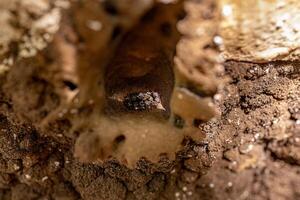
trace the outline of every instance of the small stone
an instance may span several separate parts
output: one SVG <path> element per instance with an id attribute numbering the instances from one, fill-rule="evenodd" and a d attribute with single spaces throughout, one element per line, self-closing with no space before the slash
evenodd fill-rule
<path id="1" fill-rule="evenodd" d="M 233 171 L 237 171 L 238 166 L 238 162 L 236 161 L 232 161 L 228 166 L 229 169 Z"/>
<path id="2" fill-rule="evenodd" d="M 46 181 L 48 178 L 48 176 L 46 176 L 42 178 L 42 182 Z"/>
<path id="3" fill-rule="evenodd" d="M 54 164 L 56 167 L 59 167 L 60 163 L 61 162 L 55 161 Z"/>
<path id="4" fill-rule="evenodd" d="M 260 134 L 258 133 L 257 132 L 254 136 L 254 137 L 257 141 L 260 137 Z"/>
<path id="5" fill-rule="evenodd" d="M 232 187 L 233 185 L 233 183 L 232 182 L 228 182 L 227 185 L 227 187 Z"/>
<path id="6" fill-rule="evenodd" d="M 87 27 L 94 31 L 100 31 L 101 30 L 103 25 L 102 24 L 100 21 L 94 20 L 88 20 L 87 23 Z"/>
<path id="7" fill-rule="evenodd" d="M 30 178 L 31 180 L 31 176 L 29 174 L 25 174 L 25 178 L 29 180 Z"/>
<path id="8" fill-rule="evenodd" d="M 20 168 L 20 166 L 16 164 L 14 164 L 13 167 L 15 171 L 18 171 Z"/>
<path id="9" fill-rule="evenodd" d="M 223 40 L 222 37 L 218 36 L 215 36 L 213 39 L 214 43 L 217 45 L 222 45 L 223 44 Z"/>
<path id="10" fill-rule="evenodd" d="M 240 153 L 245 154 L 249 153 L 251 150 L 252 152 L 252 150 L 254 146 L 253 144 L 244 144 L 240 146 L 239 149 Z"/>

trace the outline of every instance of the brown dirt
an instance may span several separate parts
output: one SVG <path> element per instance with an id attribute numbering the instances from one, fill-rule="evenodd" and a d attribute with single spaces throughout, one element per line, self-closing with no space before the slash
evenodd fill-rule
<path id="1" fill-rule="evenodd" d="M 57 42 L 71 49 L 75 46 L 84 46 L 84 39 L 91 38 L 87 43 L 96 45 L 96 39 L 82 30 L 79 38 L 73 38 L 70 29 L 72 23 L 68 22 L 73 12 L 67 12 L 61 30 L 49 47 L 33 57 L 17 60 L 8 73 L 0 75 L 0 199 L 6 200 L 65 199 L 144 199 L 219 199 L 258 200 L 262 199 L 279 200 L 296 200 L 300 198 L 300 62 L 272 62 L 261 64 L 229 61 L 225 63 L 225 78 L 230 80 L 215 97 L 215 101 L 221 112 L 221 117 L 200 125 L 206 136 L 205 140 L 197 143 L 190 140 L 185 141 L 184 149 L 177 153 L 175 162 L 164 158 L 154 164 L 144 159 L 139 160 L 135 169 L 130 169 L 113 160 L 100 164 L 83 164 L 73 157 L 75 139 L 80 132 L 90 132 L 77 124 L 79 119 L 88 116 L 97 106 L 97 102 L 84 103 L 77 109 L 64 108 L 62 117 L 52 118 L 66 101 L 61 94 L 66 90 L 71 96 L 75 90 L 69 82 L 62 82 L 61 71 L 57 66 L 57 62 L 61 62 Z M 87 53 L 95 51 L 91 45 L 87 52 L 79 52 L 83 62 L 96 63 L 98 59 L 86 61 Z"/>

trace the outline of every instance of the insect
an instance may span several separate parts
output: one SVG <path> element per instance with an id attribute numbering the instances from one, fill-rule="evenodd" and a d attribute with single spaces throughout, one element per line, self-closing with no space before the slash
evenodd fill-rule
<path id="1" fill-rule="evenodd" d="M 178 30 L 178 22 L 183 16 L 183 3 L 188 1 L 179 1 L 175 3 L 167 4 L 158 3 L 141 19 L 139 24 L 132 28 L 122 39 L 110 61 L 101 75 L 104 79 L 105 99 L 105 104 L 101 109 L 101 114 L 93 115 L 94 119 L 88 121 L 93 123 L 93 131 L 80 135 L 76 142 L 75 153 L 81 160 L 88 162 L 99 160 L 106 160 L 112 156 L 132 168 L 140 158 L 144 157 L 154 162 L 158 161 L 161 154 L 166 155 L 171 159 L 175 159 L 175 154 L 181 147 L 184 138 L 189 137 L 198 141 L 202 140 L 204 136 L 198 126 L 198 121 L 206 121 L 215 116 L 215 110 L 212 104 L 212 97 L 216 91 L 216 84 L 211 76 L 214 72 L 204 74 L 194 66 L 187 66 L 183 56 L 188 59 L 202 60 L 209 71 L 213 66 L 213 61 L 203 58 L 208 54 L 201 49 L 207 46 L 204 50 L 213 51 L 207 47 L 214 35 L 214 31 L 207 32 L 208 36 L 204 40 L 200 37 L 191 38 L 201 41 L 199 49 L 191 49 L 185 45 L 178 46 L 182 40 L 186 41 L 191 37 L 183 37 Z M 186 55 L 191 50 L 201 52 L 201 57 Z M 204 10 L 215 7 L 205 3 L 199 3 L 204 5 Z M 216 24 L 210 22 L 210 17 L 204 24 L 212 27 Z M 215 56 L 219 52 L 214 52 L 211 57 Z M 187 18 L 188 23 L 193 18 Z"/>
<path id="2" fill-rule="evenodd" d="M 116 111 L 133 112 L 146 111 L 149 113 L 160 113 L 166 117 L 170 115 L 170 108 L 169 104 L 172 91 L 174 87 L 173 60 L 177 41 L 179 40 L 180 36 L 176 29 L 176 16 L 182 13 L 182 8 L 180 4 L 164 5 L 155 6 L 141 21 L 140 24 L 133 28 L 125 37 L 116 51 L 115 56 L 106 69 L 105 79 L 106 87 L 105 85 L 108 107 L 112 110 Z"/>

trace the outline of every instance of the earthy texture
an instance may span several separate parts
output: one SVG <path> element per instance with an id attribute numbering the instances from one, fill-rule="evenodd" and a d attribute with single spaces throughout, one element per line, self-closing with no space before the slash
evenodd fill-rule
<path id="1" fill-rule="evenodd" d="M 300 25 L 299 21 L 300 17 L 299 11 L 300 7 L 300 2 L 296 0 L 284 0 L 286 1 L 276 0 L 272 1 L 266 0 L 250 0 L 246 1 L 234 0 L 221 0 L 223 18 L 221 34 L 224 40 L 224 45 L 225 47 L 223 55 L 227 60 L 233 60 L 255 62 L 267 62 L 277 60 L 283 60 L 290 61 L 299 59 L 300 33 Z"/>
<path id="2" fill-rule="evenodd" d="M 0 74 L 0 200 L 54 199 L 60 200 L 93 199 L 197 199 L 294 200 L 300 199 L 300 61 L 277 61 L 258 64 L 238 61 L 226 61 L 224 68 L 207 75 L 212 80 L 228 80 L 218 91 L 213 100 L 221 114 L 208 122 L 196 122 L 206 137 L 199 143 L 188 138 L 184 140 L 183 149 L 177 152 L 173 160 L 168 159 L 167 155 L 162 155 L 155 164 L 143 159 L 138 160 L 135 168 L 130 169 L 113 159 L 103 162 L 97 160 L 92 163 L 82 163 L 76 156 L 76 146 L 81 140 L 82 136 L 91 137 L 88 144 L 84 143 L 85 151 L 90 151 L 86 155 L 97 157 L 99 152 L 92 148 L 103 145 L 95 133 L 100 122 L 99 113 L 103 96 L 102 83 L 97 82 L 98 74 L 102 72 L 103 59 L 111 53 L 105 50 L 111 44 L 113 49 L 122 33 L 117 34 L 116 40 L 110 40 L 115 26 L 104 26 L 107 18 L 107 24 L 122 24 L 125 30 L 133 25 L 117 20 L 117 16 L 124 12 L 116 13 L 111 5 L 101 4 L 97 1 L 89 0 L 83 4 L 81 1 L 71 2 L 69 9 L 64 3 L 50 5 L 54 8 L 59 5 L 59 13 L 62 17 L 58 31 L 47 45 L 31 57 L 25 58 L 18 53 L 23 44 L 16 35 L 3 34 L 9 42 L 4 43 L 0 32 L 1 43 L 6 44 L 5 52 L 0 57 L 3 61 L 13 55 L 13 63 L 4 61 L 9 64 Z M 192 10 L 203 8 L 203 3 L 214 7 L 212 1 L 192 1 L 185 3 L 185 11 L 195 19 L 210 16 L 209 12 L 201 16 L 194 15 Z M 193 38 L 190 34 L 186 41 L 194 45 L 190 50 L 196 54 L 185 54 L 191 61 L 204 55 L 202 46 L 189 41 Z M 140 128 L 147 123 L 147 119 L 134 122 L 132 126 L 136 135 L 146 130 Z M 196 24 L 185 24 L 187 30 L 195 30 Z M 147 140 L 137 142 L 133 148 L 137 148 Z M 2 30 L 19 33 L 11 27 Z M 50 11 L 41 10 L 41 17 Z M 177 46 L 178 52 L 187 46 Z M 6 8 L 0 2 L 0 10 Z M 159 141 L 162 147 L 167 141 Z M 161 138 L 152 136 L 154 141 Z M 215 43 L 221 42 L 217 36 Z M 108 38 L 109 43 L 103 42 Z M 22 7 L 15 12 L 22 11 Z"/>

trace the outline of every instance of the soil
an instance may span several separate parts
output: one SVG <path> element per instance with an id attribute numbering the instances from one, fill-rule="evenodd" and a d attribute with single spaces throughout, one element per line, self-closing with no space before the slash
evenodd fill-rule
<path id="1" fill-rule="evenodd" d="M 0 200 L 27 200 L 44 199 L 67 200 L 83 199 L 87 200 L 118 199 L 179 199 L 204 199 L 261 200 L 265 199 L 276 200 L 296 200 L 300 198 L 300 61 L 280 61 L 257 64 L 249 62 L 227 61 L 224 65 L 224 74 L 218 78 L 228 80 L 214 97 L 214 101 L 222 116 L 199 124 L 206 137 L 200 143 L 187 138 L 181 151 L 177 151 L 175 161 L 163 156 L 156 164 L 141 158 L 133 169 L 127 167 L 113 158 L 105 162 L 82 163 L 74 155 L 75 142 L 79 134 L 93 132 L 89 129 L 91 122 L 81 119 L 91 115 L 98 109 L 97 98 L 91 100 L 87 97 L 95 96 L 92 86 L 80 88 L 82 91 L 79 104 L 74 97 L 78 95 L 78 84 L 95 81 L 94 75 L 99 69 L 87 72 L 77 79 L 72 68 L 59 69 L 59 63 L 65 62 L 72 66 L 72 60 L 77 54 L 81 59 L 81 72 L 100 63 L 101 57 L 95 56 L 103 42 L 98 39 L 96 33 L 91 32 L 79 25 L 82 22 L 78 19 L 97 15 L 86 11 L 79 2 L 72 9 L 65 11 L 61 28 L 47 48 L 28 58 L 17 58 L 7 73 L 0 73 Z M 83 6 L 94 9 L 93 0 Z M 66 106 L 70 98 L 73 102 L 72 107 Z M 93 145 L 98 145 L 97 140 L 92 139 Z M 71 21 L 77 18 L 77 24 Z M 86 152 L 93 149 L 86 147 Z M 68 52 L 62 56 L 61 52 Z"/>

